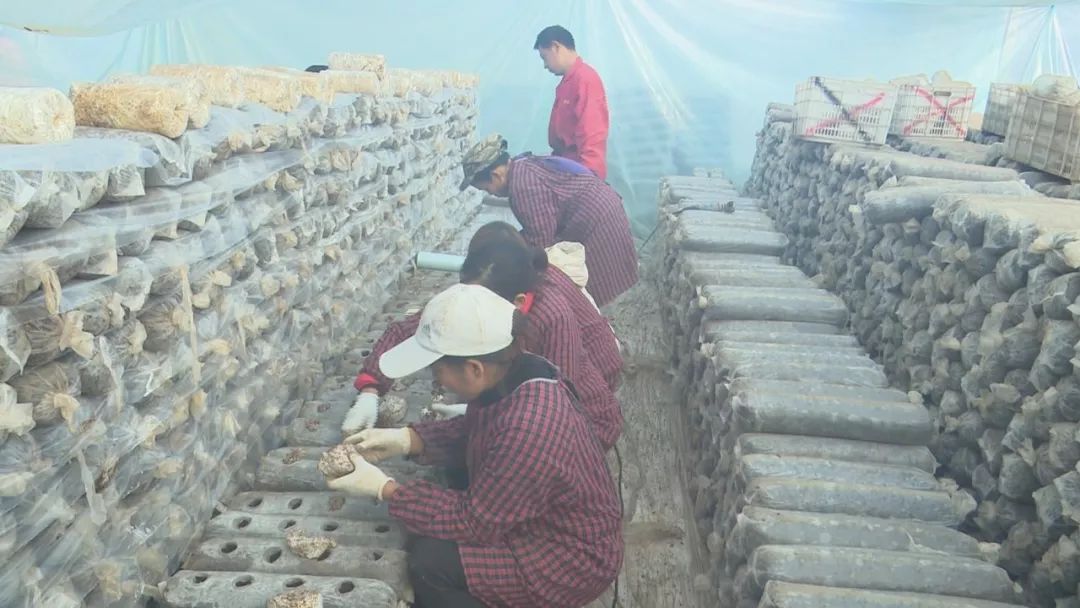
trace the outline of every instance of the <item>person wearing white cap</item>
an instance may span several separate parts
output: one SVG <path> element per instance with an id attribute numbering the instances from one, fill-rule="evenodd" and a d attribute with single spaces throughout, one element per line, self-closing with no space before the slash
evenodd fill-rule
<path id="1" fill-rule="evenodd" d="M 527 319 L 509 301 L 482 286 L 458 284 L 435 296 L 424 308 L 416 334 L 382 355 L 379 366 L 388 377 L 401 378 L 429 366 L 439 384 L 468 404 L 465 416 L 439 421 L 421 422 L 402 429 L 368 429 L 349 439 L 361 452 L 353 457 L 354 473 L 327 482 L 331 489 L 375 497 L 388 503 L 390 512 L 415 536 L 409 549 L 409 572 L 418 607 L 581 607 L 596 599 L 615 579 L 621 566 L 623 547 L 619 498 L 600 445 L 570 386 L 548 360 L 519 350 L 517 342 Z M 426 481 L 396 482 L 372 463 L 397 456 L 413 457 L 424 464 L 467 467 L 470 482 L 467 490 L 448 489 Z"/>

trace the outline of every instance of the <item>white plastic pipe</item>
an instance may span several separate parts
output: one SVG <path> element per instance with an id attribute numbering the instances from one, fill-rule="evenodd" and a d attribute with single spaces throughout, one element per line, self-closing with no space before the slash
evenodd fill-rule
<path id="1" fill-rule="evenodd" d="M 459 272 L 465 260 L 465 256 L 427 252 L 420 252 L 416 254 L 415 263 L 416 267 L 425 270 L 432 270 L 450 272 Z"/>

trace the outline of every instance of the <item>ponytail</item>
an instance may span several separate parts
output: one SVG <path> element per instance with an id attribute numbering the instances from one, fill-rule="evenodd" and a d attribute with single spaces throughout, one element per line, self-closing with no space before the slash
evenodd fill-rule
<path id="1" fill-rule="evenodd" d="M 541 251 L 542 259 L 529 246 L 506 239 L 495 239 L 470 249 L 460 271 L 460 279 L 462 283 L 483 285 L 511 303 L 518 295 L 534 291 L 542 278 L 542 270 L 547 268 L 546 254 Z M 542 263 L 542 269 L 537 266 Z"/>

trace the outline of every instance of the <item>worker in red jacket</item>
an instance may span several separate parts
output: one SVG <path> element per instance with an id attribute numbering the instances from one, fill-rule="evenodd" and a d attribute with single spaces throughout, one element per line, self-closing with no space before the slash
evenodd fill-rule
<path id="1" fill-rule="evenodd" d="M 351 457 L 355 472 L 327 482 L 331 489 L 387 501 L 389 512 L 413 534 L 408 551 L 408 573 L 419 608 L 482 608 L 489 605 L 522 608 L 579 608 L 596 599 L 616 578 L 622 562 L 623 545 L 619 499 L 599 441 L 576 399 L 573 389 L 561 379 L 558 369 L 545 359 L 522 351 L 517 342 L 529 320 L 511 302 L 482 286 L 458 284 L 435 296 L 423 310 L 415 336 L 381 356 L 378 367 L 390 377 L 400 378 L 430 367 L 438 383 L 468 403 L 466 415 L 443 421 L 421 422 L 404 428 L 368 430 L 351 439 L 361 453 Z M 466 467 L 470 482 L 467 489 L 449 489 L 423 480 L 397 482 L 372 463 L 398 456 L 412 457 L 425 464 Z"/>
<path id="2" fill-rule="evenodd" d="M 534 156 L 526 154 L 511 158 L 507 151 L 507 141 L 496 133 L 480 142 L 467 152 L 463 160 L 464 178 L 460 186 L 463 190 L 471 185 L 498 197 L 508 197 L 513 214 L 522 227 L 521 235 L 530 245 L 544 249 L 563 241 L 582 243 L 589 277 L 586 288 L 599 307 L 606 306 L 638 281 L 638 262 L 629 222 L 619 194 L 610 186 L 577 162 L 556 156 Z"/>
<path id="3" fill-rule="evenodd" d="M 549 123 L 549 143 L 555 155 L 577 161 L 603 180 L 607 177 L 606 158 L 606 149 L 609 126 L 608 106 L 604 87 L 596 70 L 582 60 L 576 51 L 575 41 L 571 33 L 561 26 L 555 25 L 543 29 L 537 37 L 534 47 L 540 54 L 545 68 L 562 79 L 556 89 L 555 99 Z"/>

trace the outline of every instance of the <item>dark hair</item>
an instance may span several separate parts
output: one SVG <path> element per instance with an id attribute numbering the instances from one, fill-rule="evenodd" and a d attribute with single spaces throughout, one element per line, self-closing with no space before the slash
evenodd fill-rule
<path id="1" fill-rule="evenodd" d="M 474 356 L 443 356 L 437 362 L 459 367 L 469 360 L 473 360 L 488 364 L 510 364 L 522 351 L 520 344 L 521 339 L 526 333 L 528 326 L 528 317 L 516 309 L 513 315 L 511 333 L 513 341 L 510 345 L 496 352 Z"/>
<path id="2" fill-rule="evenodd" d="M 523 242 L 517 229 L 512 225 L 506 222 L 498 221 L 492 221 L 480 227 L 469 242 L 468 249 L 470 251 L 482 245 L 498 239 L 505 238 L 512 240 L 520 240 Z"/>
<path id="3" fill-rule="evenodd" d="M 558 25 L 554 25 L 545 28 L 538 34 L 534 46 L 534 50 L 545 49 L 550 48 L 556 42 L 570 50 L 575 50 L 575 42 L 572 34 L 566 29 Z"/>
<path id="4" fill-rule="evenodd" d="M 311 65 L 305 69 L 305 72 L 317 73 L 325 71 L 329 69 L 329 66 L 325 65 Z"/>
<path id="5" fill-rule="evenodd" d="M 510 153 L 503 151 L 491 165 L 477 172 L 472 179 L 472 183 L 491 181 L 493 170 L 510 162 Z"/>
<path id="6" fill-rule="evenodd" d="M 533 291 L 540 280 L 542 269 L 537 269 L 537 256 L 535 250 L 522 242 L 516 242 L 508 238 L 496 238 L 470 249 L 462 266 L 459 277 L 461 282 L 483 285 L 508 301 L 513 301 L 517 295 Z M 544 261 L 546 266 L 546 254 Z"/>

